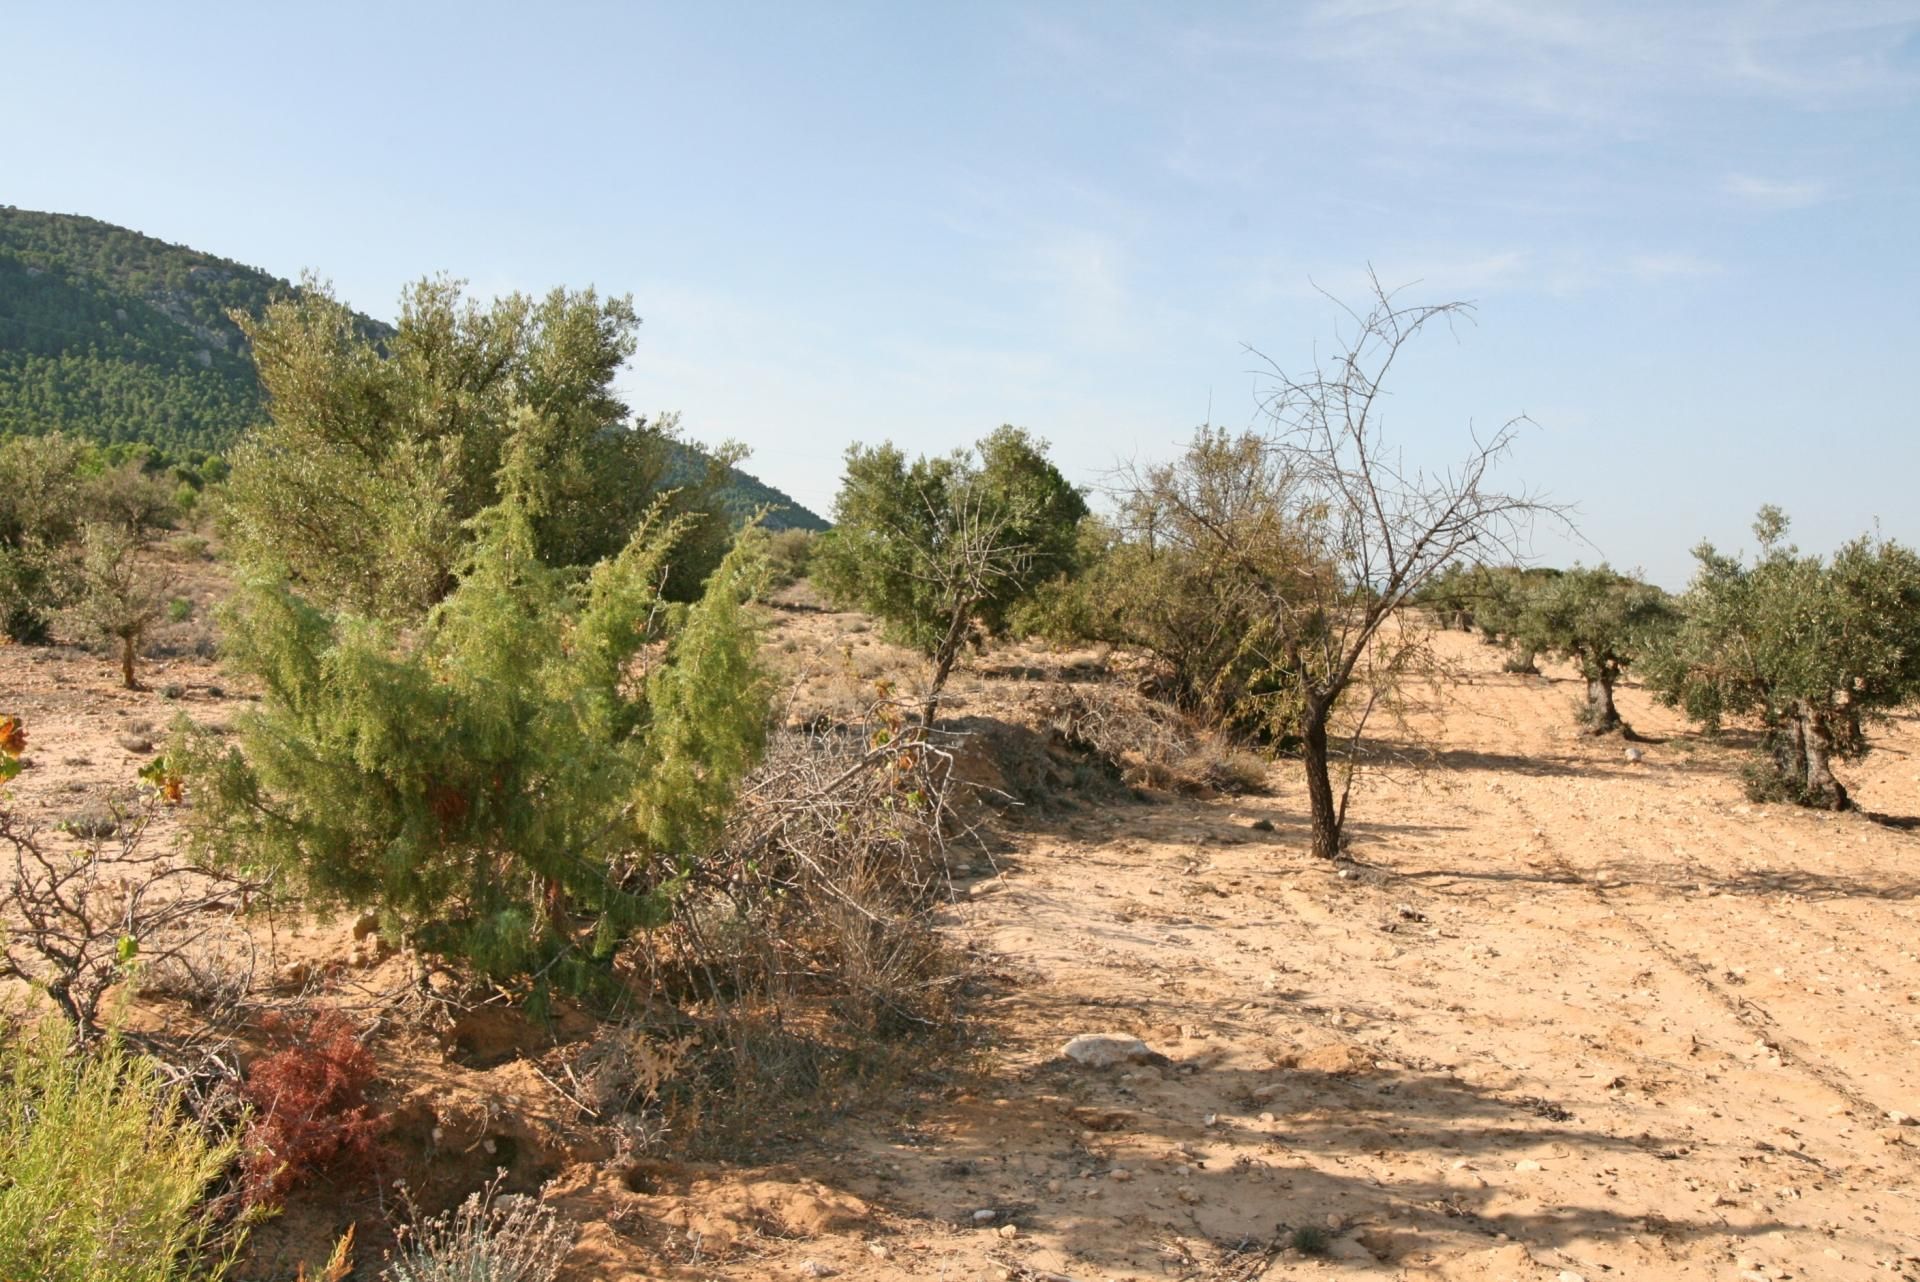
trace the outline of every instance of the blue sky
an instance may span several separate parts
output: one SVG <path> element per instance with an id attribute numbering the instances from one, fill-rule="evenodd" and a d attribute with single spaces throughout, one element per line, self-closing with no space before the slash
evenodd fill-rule
<path id="1" fill-rule="evenodd" d="M 1427 340 L 1398 372 L 1387 427 L 1414 460 L 1442 463 L 1479 427 L 1525 412 L 1536 421 L 1502 475 L 1579 505 L 1585 549 L 1542 541 L 1546 560 L 1606 557 L 1678 587 L 1699 538 L 1740 547 L 1760 502 L 1786 506 L 1803 547 L 1825 549 L 1871 526 L 1920 544 L 1920 396 L 1920 3 L 1853 0 L 1768 4 L 1341 0 L 1303 5 L 419 5 L 74 5 L 7 2 L 0 102 L 0 202 L 91 215 L 291 276 L 312 267 L 362 310 L 389 317 L 405 280 L 446 270 L 486 293 L 566 284 L 632 294 L 646 325 L 624 388 L 638 410 L 678 410 L 690 436 L 750 445 L 750 468 L 825 513 L 851 439 L 944 451 L 1012 421 L 1048 439 L 1068 475 L 1092 486 L 1121 458 L 1163 458 L 1203 419 L 1238 427 L 1254 421 L 1253 347 L 1295 366 L 1335 334 L 1336 312 L 1315 286 L 1355 299 L 1368 264 L 1410 301 L 1475 300 L 1478 326 Z"/>

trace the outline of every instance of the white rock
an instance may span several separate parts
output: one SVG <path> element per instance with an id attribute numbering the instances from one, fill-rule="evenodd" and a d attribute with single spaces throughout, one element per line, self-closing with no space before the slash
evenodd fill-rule
<path id="1" fill-rule="evenodd" d="M 1107 1068 L 1123 1063 L 1144 1063 L 1153 1058 L 1153 1053 L 1141 1039 L 1129 1035 L 1109 1033 L 1090 1033 L 1079 1035 L 1067 1042 L 1061 1051 L 1065 1057 L 1085 1066 L 1095 1068 Z"/>
<path id="2" fill-rule="evenodd" d="M 992 1209 L 976 1209 L 972 1214 L 972 1219 L 977 1224 L 984 1224 L 991 1223 L 997 1216 L 997 1212 Z"/>

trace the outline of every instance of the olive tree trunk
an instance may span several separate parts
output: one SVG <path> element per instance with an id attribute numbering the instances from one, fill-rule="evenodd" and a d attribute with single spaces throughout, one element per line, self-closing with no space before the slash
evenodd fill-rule
<path id="1" fill-rule="evenodd" d="M 1587 683 L 1587 705 L 1585 717 L 1589 732 L 1596 735 L 1606 734 L 1621 728 L 1622 723 L 1614 703 L 1613 692 L 1614 674 L 1603 668 L 1597 676 L 1589 676 Z"/>
<path id="2" fill-rule="evenodd" d="M 1831 764 L 1834 748 L 1831 731 L 1824 718 L 1807 701 L 1801 700 L 1798 709 L 1799 728 L 1798 735 L 1804 759 L 1804 781 L 1805 803 L 1811 806 L 1838 811 L 1846 809 L 1851 804 L 1847 791 L 1832 773 Z"/>

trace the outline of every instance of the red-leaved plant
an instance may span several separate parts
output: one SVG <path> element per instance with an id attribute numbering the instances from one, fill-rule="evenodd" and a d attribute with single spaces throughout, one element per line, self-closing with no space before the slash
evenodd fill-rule
<path id="1" fill-rule="evenodd" d="M 241 1153 L 241 1192 L 246 1205 L 277 1205 L 296 1186 L 323 1169 L 365 1169 L 378 1157 L 381 1123 L 366 1100 L 366 1088 L 375 1073 L 372 1054 L 358 1039 L 354 1025 L 335 1011 L 316 1011 L 294 1016 L 269 1015 L 262 1026 L 276 1048 L 254 1060 L 245 1074 L 244 1095 L 253 1112 Z"/>

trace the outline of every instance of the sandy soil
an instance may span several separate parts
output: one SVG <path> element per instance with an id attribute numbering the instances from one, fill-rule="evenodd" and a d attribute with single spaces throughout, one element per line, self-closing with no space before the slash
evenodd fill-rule
<path id="1" fill-rule="evenodd" d="M 864 1110 L 758 1169 L 652 1163 L 615 1169 L 580 1148 L 558 1163 L 548 1200 L 584 1223 L 573 1278 L 1090 1279 L 1360 1277 L 1414 1279 L 1919 1279 L 1920 1073 L 1920 834 L 1898 821 L 1920 813 L 1920 724 L 1905 718 L 1847 776 L 1869 814 L 1823 815 L 1741 800 L 1738 744 L 1708 745 L 1633 688 L 1620 697 L 1643 757 L 1572 732 L 1573 681 L 1501 675 L 1498 654 L 1454 633 L 1438 644 L 1471 678 L 1414 725 L 1437 750 L 1424 766 L 1384 760 L 1362 772 L 1353 803 L 1351 860 L 1330 866 L 1307 856 L 1298 767 L 1276 763 L 1267 795 L 1211 798 L 1083 796 L 1068 810 L 1009 809 L 963 879 L 949 928 L 986 958 L 976 1014 L 985 1050 L 945 1091 Z M 89 791 L 129 784 L 143 757 L 117 745 L 130 723 L 226 710 L 214 670 L 175 659 L 176 696 L 107 694 L 83 656 L 0 650 L 0 708 L 26 713 L 40 764 L 15 786 L 28 810 L 54 815 L 74 782 Z M 517 1109 L 522 1138 L 566 1130 L 568 1113 L 524 1059 L 458 1063 L 389 1086 L 394 1106 L 431 1123 L 437 1101 L 464 1100 L 478 1144 Z M 791 614 L 773 645 L 825 688 L 901 662 L 850 615 Z M 955 715 L 1012 719 L 1061 659 L 1028 652 L 1013 664 L 992 656 L 959 681 Z M 1140 1036 L 1154 1061 L 1095 1071 L 1060 1057 L 1066 1040 L 1086 1031 Z M 1321 1229 L 1327 1253 L 1308 1256 L 1288 1244 L 1302 1227 Z"/>

